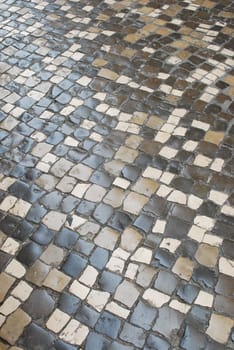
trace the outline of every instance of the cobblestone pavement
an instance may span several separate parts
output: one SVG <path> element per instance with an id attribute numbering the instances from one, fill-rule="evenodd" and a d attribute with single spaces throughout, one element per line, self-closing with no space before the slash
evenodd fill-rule
<path id="1" fill-rule="evenodd" d="M 213 350 L 234 349 L 234 282 L 234 199 L 233 158 L 234 128 L 232 124 L 234 84 L 233 67 L 233 36 L 231 0 L 154 0 L 91 0 L 38 0 L 28 1 L 0 0 L 0 223 L 0 350 L 105 350 L 157 349 L 162 350 Z"/>

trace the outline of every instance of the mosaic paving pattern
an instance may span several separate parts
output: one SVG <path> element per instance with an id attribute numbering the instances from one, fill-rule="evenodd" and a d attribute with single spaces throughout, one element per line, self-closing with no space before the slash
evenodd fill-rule
<path id="1" fill-rule="evenodd" d="M 29 350 L 105 350 L 159 349 L 164 350 L 214 350 L 233 349 L 234 333 L 234 252 L 234 195 L 233 160 L 234 128 L 232 117 L 234 109 L 233 34 L 231 0 L 186 0 L 182 1 L 114 0 L 73 1 L 61 0 L 28 1 L 0 0 L 0 253 L 0 349 Z"/>

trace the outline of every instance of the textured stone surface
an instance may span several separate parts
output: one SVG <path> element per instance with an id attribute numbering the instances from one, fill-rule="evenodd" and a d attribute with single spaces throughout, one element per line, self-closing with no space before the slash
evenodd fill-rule
<path id="1" fill-rule="evenodd" d="M 233 346 L 234 209 L 233 124 L 234 102 L 232 1 L 168 0 L 163 1 L 135 0 L 17 1 L 1 0 L 0 27 L 0 307 L 0 349 L 9 350 L 85 350 L 182 349 L 231 350 Z"/>
<path id="2" fill-rule="evenodd" d="M 16 342 L 19 337 L 23 332 L 24 328 L 30 323 L 31 319 L 27 314 L 20 309 L 17 309 L 16 311 L 9 316 L 6 323 L 2 327 L 0 332 L 0 336 L 5 340 L 12 345 Z"/>

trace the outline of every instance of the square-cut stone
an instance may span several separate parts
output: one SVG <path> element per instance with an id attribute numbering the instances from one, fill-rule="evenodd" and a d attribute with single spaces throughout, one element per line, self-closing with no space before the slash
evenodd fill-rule
<path id="1" fill-rule="evenodd" d="M 183 257 L 179 257 L 176 262 L 172 270 L 175 273 L 181 277 L 181 278 L 186 280 L 189 281 L 193 273 L 193 270 L 195 266 L 195 263 L 191 260 L 187 258 Z"/>
<path id="2" fill-rule="evenodd" d="M 101 135 L 95 132 L 93 132 L 91 133 L 89 138 L 92 140 L 96 141 L 97 142 L 102 142 L 103 138 Z"/>
<path id="3" fill-rule="evenodd" d="M 91 238 L 92 235 L 92 237 L 96 235 L 100 228 L 100 226 L 99 225 L 95 223 L 90 221 L 86 221 L 79 229 L 79 234 L 82 236 L 86 236 L 88 233 Z"/>
<path id="4" fill-rule="evenodd" d="M 4 20 L 1 24 L 4 61 L 0 65 L 0 95 L 2 99 L 0 121 L 2 142 L 0 152 L 19 164 L 11 170 L 9 160 L 3 161 L 0 177 L 1 202 L 0 211 L 4 214 L 0 234 L 0 262 L 5 270 L 0 275 L 0 301 L 5 315 L 0 313 L 0 349 L 5 350 L 16 344 L 11 350 L 21 350 L 41 346 L 45 348 L 88 348 L 133 349 L 154 348 L 183 347 L 187 350 L 207 348 L 231 347 L 233 322 L 226 316 L 232 313 L 230 303 L 234 261 L 228 238 L 234 213 L 230 193 L 231 183 L 230 138 L 226 129 L 230 119 L 231 101 L 234 89 L 232 49 L 223 47 L 215 40 L 219 33 L 232 37 L 232 28 L 217 19 L 212 24 L 207 17 L 196 30 L 178 18 L 184 9 L 196 16 L 202 7 L 215 10 L 215 2 L 186 0 L 182 5 L 161 4 L 158 8 L 145 0 L 139 2 L 104 0 L 109 10 L 97 14 L 96 19 L 102 22 L 104 31 L 90 21 L 97 11 L 94 4 L 84 4 L 78 9 L 85 12 L 83 18 L 70 11 L 70 4 L 60 0 L 58 4 L 71 25 L 64 36 L 72 44 L 62 52 L 50 52 L 40 23 L 31 24 L 30 14 L 14 5 L 14 1 L 3 1 Z M 67 291 L 88 306 L 82 317 L 75 312 L 71 318 L 62 307 L 69 299 L 59 300 L 60 310 L 50 311 L 43 323 L 48 329 L 33 324 L 24 330 L 25 314 L 15 314 L 30 296 L 34 287 L 51 289 L 57 299 L 59 293 Z M 27 235 L 33 222 L 37 224 L 45 224 L 55 232 L 68 227 L 53 244 L 48 240 L 39 259 L 26 269 L 17 255 L 24 239 L 19 235 Z M 189 299 L 185 295 L 190 289 L 168 291 L 162 277 L 161 286 L 155 276 L 159 272 L 151 262 L 156 248 L 160 248 L 160 263 L 169 266 L 174 274 L 169 280 L 186 280 L 181 285 L 191 287 L 188 281 L 192 278 L 209 289 Z M 23 194 L 8 195 L 16 179 L 28 180 L 49 193 L 55 189 L 61 193 L 61 203 L 42 201 L 32 208 Z M 104 335 L 91 316 L 93 306 L 95 315 L 107 310 L 122 319 L 123 324 L 112 342 Z M 145 303 L 152 304 L 156 319 L 153 336 L 146 334 L 133 309 L 141 297 Z M 188 207 L 192 218 L 183 217 L 187 226 L 184 243 L 167 232 L 167 212 L 176 216 L 187 211 L 182 208 Z M 123 40 L 131 45 L 115 44 L 115 23 L 107 28 L 112 15 L 116 16 L 118 23 L 126 19 L 126 8 L 144 24 L 141 28 L 132 29 L 131 21 L 127 21 Z M 21 14 L 22 35 L 35 34 L 32 45 L 18 49 L 5 40 L 11 34 L 17 34 L 17 28 L 13 28 L 11 15 Z M 63 266 L 64 257 L 70 253 L 70 248 L 79 251 L 92 265 L 86 265 L 77 280 L 69 276 L 74 264 Z M 192 194 L 172 182 L 182 171 L 182 175 L 193 178 Z M 186 315 L 191 308 L 186 302 L 196 304 L 192 317 L 199 311 L 197 328 L 187 324 Z M 73 44 L 74 37 L 94 43 L 89 52 L 83 51 L 81 43 Z M 151 34 L 159 34 L 162 45 L 159 53 L 149 39 Z M 93 50 L 101 53 L 98 58 L 90 62 L 92 69 L 85 67 L 86 57 Z M 23 66 L 35 52 L 40 62 L 28 67 Z M 196 50 L 201 48 L 210 50 L 210 58 L 199 57 Z M 189 66 L 186 62 L 190 56 L 195 69 L 183 77 Z M 215 290 L 214 304 L 210 287 L 217 282 L 211 275 L 215 273 L 218 280 Z M 46 3 L 37 1 L 35 8 L 43 13 Z M 51 20 L 57 20 L 58 14 L 56 9 L 46 16 Z M 232 15 L 228 8 L 220 14 L 226 20 Z M 212 120 L 215 108 L 210 102 L 223 107 Z M 41 236 L 33 231 L 31 238 L 39 243 Z M 92 321 L 92 333 L 86 342 L 89 331 L 87 324 Z M 106 42 L 96 41 L 100 33 L 106 37 Z M 170 63 L 155 70 L 154 63 Z M 208 319 L 212 308 L 215 310 L 207 330 Z M 167 40 L 176 31 L 183 36 Z M 99 168 L 108 174 L 98 179 Z M 221 225 L 215 225 L 217 217 L 226 221 Z M 24 339 L 31 328 L 34 338 Z M 182 105 L 185 97 L 187 109 L 173 107 Z M 39 63 L 47 69 L 38 73 Z M 170 74 L 178 69 L 176 81 Z M 103 328 L 112 327 L 109 319 Z M 144 246 L 142 231 L 148 239 Z M 74 69 L 78 61 L 82 69 Z M 85 327 L 78 321 L 77 317 L 85 322 Z M 99 155 L 104 162 L 100 165 L 98 159 Z M 95 157 L 87 159 L 94 151 Z M 32 198 L 38 194 L 31 191 Z M 84 239 L 76 239 L 80 234 Z M 104 276 L 98 280 L 99 273 Z"/>
<path id="5" fill-rule="evenodd" d="M 58 179 L 54 176 L 49 174 L 43 174 L 36 180 L 36 184 L 46 190 L 49 191 L 53 190 L 57 183 L 58 183 Z"/>
<path id="6" fill-rule="evenodd" d="M 52 314 L 48 320 L 46 324 L 46 327 L 51 330 L 55 333 L 58 333 L 68 322 L 70 318 L 70 316 L 58 309 L 55 309 L 55 310 Z"/>
<path id="7" fill-rule="evenodd" d="M 165 230 L 166 225 L 166 221 L 164 220 L 158 220 L 160 219 L 156 220 L 156 222 L 152 230 L 152 232 L 156 233 L 160 233 L 163 234 Z"/>
<path id="8" fill-rule="evenodd" d="M 119 115 L 120 111 L 118 108 L 111 107 L 107 110 L 106 114 L 111 115 L 109 116 L 115 117 Z"/>
<path id="9" fill-rule="evenodd" d="M 215 221 L 214 219 L 206 216 L 200 215 L 199 215 L 195 217 L 194 222 L 196 225 L 207 230 L 211 230 L 213 228 Z"/>
<path id="10" fill-rule="evenodd" d="M 41 260 L 50 266 L 58 266 L 62 261 L 64 257 L 64 250 L 52 244 L 47 247 L 47 248 L 43 253 L 40 258 Z"/>
<path id="11" fill-rule="evenodd" d="M 196 304 L 207 307 L 212 307 L 213 302 L 214 298 L 215 297 L 211 294 L 204 291 L 200 291 L 195 301 L 193 302 Z"/>
<path id="12" fill-rule="evenodd" d="M 17 286 L 14 289 L 11 294 L 22 301 L 23 301 L 27 300 L 33 290 L 33 288 L 27 283 L 21 280 Z"/>
<path id="13" fill-rule="evenodd" d="M 0 210 L 4 211 L 8 211 L 14 206 L 17 201 L 17 198 L 14 196 L 10 195 L 5 198 L 4 199 L 0 205 Z"/>
<path id="14" fill-rule="evenodd" d="M 154 129 L 159 130 L 162 125 L 163 125 L 164 121 L 160 118 L 156 116 L 150 116 L 146 124 L 148 127 Z"/>
<path id="15" fill-rule="evenodd" d="M 214 190 L 211 190 L 209 195 L 209 199 L 218 205 L 223 205 L 226 200 L 227 200 L 228 196 L 228 195 L 222 192 Z"/>
<path id="16" fill-rule="evenodd" d="M 191 195 L 188 196 L 188 200 L 187 203 L 188 207 L 194 210 L 198 209 L 201 205 L 203 202 L 204 201 L 200 198 L 191 194 Z"/>
<path id="17" fill-rule="evenodd" d="M 76 320 L 72 319 L 60 334 L 60 338 L 67 342 L 71 344 L 77 345 L 81 345 L 84 341 L 88 335 L 89 331 L 88 327 L 84 325 L 80 324 L 81 323 Z"/>
<path id="18" fill-rule="evenodd" d="M 161 308 L 159 310 L 159 315 L 153 328 L 153 330 L 163 335 L 167 338 L 170 339 L 174 338 L 174 335 L 177 334 L 181 327 L 184 318 L 183 314 L 165 305 Z"/>
<path id="19" fill-rule="evenodd" d="M 78 179 L 83 181 L 87 181 L 91 175 L 93 171 L 92 169 L 87 166 L 82 164 L 79 164 L 75 166 L 70 170 L 69 175 L 70 175 Z"/>
<path id="20" fill-rule="evenodd" d="M 31 319 L 23 310 L 19 309 L 9 316 L 5 324 L 4 324 L 0 330 L 0 337 L 1 337 L 9 343 L 9 344 L 14 345 L 23 332 L 24 328 L 30 323 Z"/>
<path id="21" fill-rule="evenodd" d="M 132 255 L 130 260 L 146 264 L 150 264 L 152 258 L 152 254 L 153 254 L 151 250 L 147 248 L 141 247 L 140 248 L 139 247 L 133 255 Z"/>
<path id="22" fill-rule="evenodd" d="M 203 238 L 202 241 L 202 242 L 212 246 L 216 246 L 217 247 L 221 246 L 222 242 L 223 242 L 223 238 L 220 237 L 212 234 L 206 233 Z"/>
<path id="23" fill-rule="evenodd" d="M 140 178 L 132 188 L 135 192 L 148 196 L 150 196 L 154 193 L 155 193 L 159 186 L 159 184 L 155 181 L 151 179 L 144 178 Z"/>
<path id="24" fill-rule="evenodd" d="M 195 225 L 193 225 L 190 230 L 188 234 L 188 238 L 189 237 L 196 241 L 201 242 L 203 240 L 206 230 L 199 227 Z"/>
<path id="25" fill-rule="evenodd" d="M 234 208 L 228 205 L 224 205 L 221 210 L 222 213 L 228 216 L 233 216 L 234 218 Z"/>
<path id="26" fill-rule="evenodd" d="M 119 188 L 113 188 L 108 192 L 103 201 L 107 204 L 111 205 L 114 208 L 120 207 L 122 204 L 123 200 L 125 196 L 125 191 Z"/>
<path id="27" fill-rule="evenodd" d="M 23 218 L 26 216 L 31 207 L 31 204 L 21 199 L 19 199 L 15 204 L 13 208 L 10 209 L 10 212 L 14 215 L 19 216 Z"/>
<path id="28" fill-rule="evenodd" d="M 177 300 L 172 300 L 169 305 L 172 309 L 176 310 L 184 314 L 188 313 L 191 307 L 190 305 L 180 302 Z"/>
<path id="29" fill-rule="evenodd" d="M 160 131 L 161 132 L 166 132 L 164 133 L 172 134 L 175 128 L 179 121 L 179 118 L 173 117 L 173 125 L 172 123 L 165 123 L 162 127 Z M 169 150 L 170 152 L 171 147 L 168 147 L 167 146 L 163 147 L 164 151 L 162 152 L 167 153 Z M 171 122 L 171 116 L 169 120 Z"/>
<path id="30" fill-rule="evenodd" d="M 37 163 L 36 168 L 42 172 L 47 173 L 49 172 L 50 166 L 49 164 L 44 163 L 41 161 Z"/>
<path id="31" fill-rule="evenodd" d="M 166 143 L 171 136 L 171 134 L 166 132 L 159 131 L 155 137 L 154 140 L 161 143 Z"/>
<path id="32" fill-rule="evenodd" d="M 77 140 L 69 136 L 64 140 L 64 144 L 65 144 L 72 147 L 77 147 L 79 143 Z"/>
<path id="33" fill-rule="evenodd" d="M 201 154 L 197 155 L 194 161 L 194 165 L 196 165 L 200 167 L 208 167 L 212 160 L 212 159 Z"/>
<path id="34" fill-rule="evenodd" d="M 217 172 L 221 172 L 224 162 L 225 161 L 221 158 L 215 158 L 210 167 L 211 170 L 212 168 L 212 170 Z"/>
<path id="35" fill-rule="evenodd" d="M 55 211 L 51 211 L 43 218 L 42 222 L 50 229 L 54 230 L 59 231 L 64 224 L 66 220 L 67 216 L 65 214 Z"/>
<path id="36" fill-rule="evenodd" d="M 209 142 L 214 144 L 219 145 L 222 140 L 223 140 L 224 136 L 224 132 L 216 131 L 210 131 L 212 130 L 209 131 L 205 134 L 204 141 Z"/>
<path id="37" fill-rule="evenodd" d="M 103 187 L 93 184 L 95 185 L 91 185 L 85 194 L 85 199 L 86 199 L 93 202 L 100 202 L 104 196 L 106 192 L 106 191 Z"/>
<path id="38" fill-rule="evenodd" d="M 217 247 L 206 244 L 200 244 L 195 255 L 196 260 L 201 264 L 211 268 L 214 268 L 217 262 L 218 258 L 219 250 Z"/>
<path id="39" fill-rule="evenodd" d="M 94 284 L 96 280 L 99 273 L 95 268 L 91 266 L 87 266 L 86 268 L 79 279 L 80 282 L 90 287 L 92 287 Z"/>
<path id="40" fill-rule="evenodd" d="M 111 80 L 117 80 L 118 78 L 118 74 L 117 74 L 114 72 L 108 69 L 104 68 L 103 68 L 99 71 L 98 76 L 99 76 L 103 78 L 105 78 Z"/>
<path id="41" fill-rule="evenodd" d="M 122 307 L 118 304 L 117 303 L 112 301 L 108 304 L 107 304 L 105 309 L 118 316 L 124 319 L 127 319 L 128 316 L 130 312 L 131 311 L 125 308 L 127 307 Z"/>
<path id="42" fill-rule="evenodd" d="M 104 166 L 105 170 L 111 174 L 111 175 L 115 176 L 119 176 L 121 172 L 125 165 L 125 163 L 119 160 L 113 160 L 111 161 L 110 161 L 104 164 Z"/>
<path id="43" fill-rule="evenodd" d="M 222 315 L 212 313 L 210 321 L 209 326 L 206 332 L 210 337 L 219 343 L 225 344 L 227 342 L 231 329 L 234 325 L 234 321 L 231 319 Z"/>
<path id="44" fill-rule="evenodd" d="M 63 158 L 61 158 L 53 165 L 51 169 L 51 173 L 57 177 L 58 177 L 62 178 L 72 167 L 74 164 L 71 162 Z"/>
<path id="45" fill-rule="evenodd" d="M 162 182 L 167 185 L 169 185 L 175 176 L 176 175 L 170 172 L 167 171 L 163 172 L 163 173 L 160 179 L 160 182 Z"/>
<path id="46" fill-rule="evenodd" d="M 15 240 L 11 238 L 7 238 L 7 239 L 4 243 L 1 248 L 1 250 L 9 254 L 14 255 L 15 255 L 15 254 L 19 247 L 19 243 Z"/>
<path id="47" fill-rule="evenodd" d="M 125 273 L 125 277 L 130 278 L 128 279 L 134 280 L 137 274 L 138 269 L 138 265 L 136 264 L 130 263 L 127 268 L 126 272 Z"/>
<path id="48" fill-rule="evenodd" d="M 120 177 L 117 177 L 113 183 L 113 185 L 117 186 L 124 189 L 127 189 L 130 184 L 131 183 L 127 180 Z"/>
<path id="49" fill-rule="evenodd" d="M 145 196 L 134 192 L 130 192 L 127 196 L 124 201 L 124 210 L 133 214 L 138 215 L 142 209 L 144 205 L 148 202 L 149 199 Z"/>
<path id="50" fill-rule="evenodd" d="M 131 119 L 132 124 L 133 123 L 135 123 L 139 125 L 143 125 L 148 116 L 148 114 L 146 113 L 135 111 L 137 112 L 134 112 L 132 119 L 131 116 L 132 115 L 127 114 L 128 117 L 129 115 L 129 119 L 127 116 L 127 120 Z M 124 114 L 125 115 L 126 117 L 126 114 Z"/>
<path id="51" fill-rule="evenodd" d="M 61 180 L 56 186 L 56 188 L 62 192 L 67 193 L 73 192 L 72 191 L 73 189 L 76 184 L 77 180 L 72 177 L 68 176 L 64 176 Z"/>
<path id="52" fill-rule="evenodd" d="M 154 289 L 150 288 L 146 290 L 143 295 L 143 299 L 145 300 L 151 305 L 158 308 L 159 307 L 160 307 L 166 303 L 170 300 L 170 296 L 166 294 L 160 292 Z"/>
<path id="53" fill-rule="evenodd" d="M 19 262 L 15 259 L 13 259 L 8 265 L 6 268 L 5 272 L 6 272 L 13 276 L 17 278 L 22 278 L 25 274 L 26 270 L 24 266 Z"/>
<path id="54" fill-rule="evenodd" d="M 170 238 L 164 238 L 161 243 L 159 247 L 167 250 L 171 252 L 171 253 L 175 253 L 175 252 L 180 245 L 181 243 L 181 241 L 176 239 Z"/>
<path id="55" fill-rule="evenodd" d="M 14 117 L 10 116 L 9 116 L 1 122 L 0 125 L 1 128 L 6 130 L 9 131 L 10 131 L 15 128 L 18 123 L 19 123 Z"/>
<path id="56" fill-rule="evenodd" d="M 0 313 L 6 316 L 7 316 L 13 312 L 19 307 L 20 303 L 21 302 L 17 299 L 11 296 L 9 296 L 3 303 L 0 307 Z"/>
<path id="57" fill-rule="evenodd" d="M 87 303 L 93 307 L 95 309 L 100 312 L 105 306 L 108 301 L 110 294 L 107 292 L 105 292 L 97 290 L 92 290 L 88 296 L 87 299 Z"/>
<path id="58" fill-rule="evenodd" d="M 134 56 L 136 52 L 137 51 L 130 48 L 126 47 L 128 48 L 126 48 L 121 52 L 121 56 L 122 55 L 126 57 L 129 57 L 130 58 Z M 122 13 L 118 13 L 119 16 L 123 16 L 123 15 Z"/>
<path id="59" fill-rule="evenodd" d="M 189 140 L 185 142 L 183 146 L 183 149 L 189 152 L 193 152 L 196 148 L 198 144 L 198 142 L 193 141 Z"/>
<path id="60" fill-rule="evenodd" d="M 131 148 L 136 149 L 137 149 L 139 145 L 140 145 L 143 140 L 143 138 L 137 135 L 130 135 L 126 140 L 125 144 Z M 136 134 L 139 133 L 140 129 L 140 127 L 134 124 L 129 124 L 128 128 L 128 132 L 131 132 Z"/>
<path id="61" fill-rule="evenodd" d="M 134 229 L 130 227 L 129 227 L 125 229 L 121 236 L 121 247 L 126 250 L 130 252 L 134 251 L 138 245 L 141 241 L 143 237 L 142 236 L 139 232 Z"/>
<path id="62" fill-rule="evenodd" d="M 84 86 L 86 86 L 90 83 L 92 79 L 87 76 L 84 76 L 82 77 L 78 80 L 77 81 L 78 84 Z"/>
<path id="63" fill-rule="evenodd" d="M 102 112 L 103 113 L 107 111 L 109 107 L 109 105 L 105 103 L 100 103 L 96 108 L 96 109 L 98 112 Z"/>
<path id="64" fill-rule="evenodd" d="M 58 292 L 61 292 L 67 286 L 71 279 L 71 278 L 55 268 L 51 270 L 47 276 L 43 284 L 47 287 Z"/>
<path id="65" fill-rule="evenodd" d="M 84 300 L 87 296 L 90 290 L 89 288 L 80 283 L 76 281 L 74 281 L 71 285 L 69 291 L 73 294 L 80 298 L 82 300 Z"/>
<path id="66" fill-rule="evenodd" d="M 116 300 L 122 303 L 128 307 L 132 307 L 135 302 L 138 298 L 140 294 L 138 290 L 134 284 L 125 280 L 119 285 L 116 291 L 114 296 L 115 300 Z"/>
<path id="67" fill-rule="evenodd" d="M 38 286 L 42 286 L 43 283 L 48 273 L 49 273 L 50 267 L 39 260 L 38 260 L 28 269 L 25 277 L 27 281 L 28 281 Z"/>
<path id="68" fill-rule="evenodd" d="M 11 277 L 13 276 L 8 275 L 4 272 L 3 271 L 0 275 L 0 287 L 1 285 L 0 292 L 0 301 L 1 303 L 4 299 L 8 291 L 14 283 L 15 282 L 15 278 Z"/>
<path id="69" fill-rule="evenodd" d="M 149 166 L 149 167 L 146 168 L 142 175 L 144 177 L 149 178 L 154 180 L 158 180 L 162 174 L 162 171 L 160 170 Z"/>
<path id="70" fill-rule="evenodd" d="M 193 120 L 192 125 L 192 127 L 200 129 L 206 131 L 209 129 L 210 125 L 207 123 L 202 122 L 197 120 Z"/>
<path id="71" fill-rule="evenodd" d="M 130 255 L 131 254 L 121 248 L 117 248 L 113 253 L 113 255 L 111 256 L 117 257 L 123 260 L 127 260 L 129 257 Z"/>
<path id="72" fill-rule="evenodd" d="M 48 153 L 49 153 L 53 146 L 43 142 L 38 143 L 33 149 L 32 148 L 31 154 L 35 156 L 40 158 L 47 154 Z"/>
<path id="73" fill-rule="evenodd" d="M 1 62 L 0 65 L 0 72 L 1 74 L 11 68 L 11 65 L 10 65 L 5 62 Z"/>
<path id="74" fill-rule="evenodd" d="M 117 257 L 112 256 L 108 262 L 106 266 L 106 268 L 110 270 L 111 271 L 122 274 L 125 264 L 125 262 L 121 259 Z"/>
<path id="75" fill-rule="evenodd" d="M 145 342 L 145 338 L 146 336 L 142 328 L 137 327 L 132 325 L 131 324 L 126 322 L 120 334 L 120 338 L 125 341 L 134 345 L 135 345 L 135 349 L 138 348 L 143 349 L 144 344 Z"/>
<path id="76" fill-rule="evenodd" d="M 168 194 L 172 191 L 172 187 L 171 187 L 164 185 L 160 185 L 159 190 L 158 188 L 157 194 L 159 197 L 163 197 L 163 198 L 168 196 Z"/>
<path id="77" fill-rule="evenodd" d="M 186 199 L 187 199 L 185 194 L 181 191 L 175 190 L 173 190 L 170 195 L 169 194 L 168 201 L 169 201 L 181 204 L 186 204 Z"/>
<path id="78" fill-rule="evenodd" d="M 230 276 L 234 277 L 234 262 L 233 260 L 222 257 L 219 260 L 219 270 L 220 272 L 229 276 Z"/>
<path id="79" fill-rule="evenodd" d="M 162 156 L 168 159 L 171 159 L 175 157 L 178 152 L 179 151 L 175 149 L 167 146 L 164 146 L 159 153 Z"/>
<path id="80" fill-rule="evenodd" d="M 96 126 L 96 123 L 93 121 L 87 120 L 85 119 L 80 125 L 81 127 L 86 129 L 89 130 Z"/>
<path id="81" fill-rule="evenodd" d="M 15 183 L 16 179 L 14 179 L 10 177 L 3 177 L 3 178 L 0 183 L 0 189 L 6 191 L 9 187 Z M 14 198 L 16 198 L 15 196 Z"/>
<path id="82" fill-rule="evenodd" d="M 136 283 L 144 288 L 149 287 L 156 273 L 156 272 L 155 268 L 142 264 L 139 266 L 138 273 L 136 280 Z"/>
<path id="83" fill-rule="evenodd" d="M 79 198 L 82 198 L 90 186 L 90 184 L 84 183 L 80 183 L 76 185 L 72 192 L 72 196 L 73 195 Z"/>
<path id="84" fill-rule="evenodd" d="M 108 227 L 104 227 L 96 237 L 94 241 L 98 246 L 111 250 L 113 250 L 116 244 L 119 237 L 119 233 L 116 231 Z"/>
<path id="85" fill-rule="evenodd" d="M 138 155 L 138 152 L 136 150 L 129 148 L 125 146 L 121 146 L 117 152 L 115 156 L 115 159 L 119 159 L 125 162 L 130 163 L 134 162 L 134 161 Z"/>
<path id="86" fill-rule="evenodd" d="M 70 221 L 66 223 L 66 227 L 67 227 L 73 230 L 76 230 L 86 222 L 87 220 L 79 216 L 75 215 L 71 215 Z"/>
<path id="87" fill-rule="evenodd" d="M 92 63 L 92 65 L 94 65 L 96 67 L 102 67 L 104 66 L 109 62 L 105 60 L 100 58 L 95 59 Z"/>

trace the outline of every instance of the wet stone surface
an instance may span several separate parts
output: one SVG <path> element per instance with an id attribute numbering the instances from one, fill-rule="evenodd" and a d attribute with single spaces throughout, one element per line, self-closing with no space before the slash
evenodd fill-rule
<path id="1" fill-rule="evenodd" d="M 234 102 L 232 1 L 211 0 L 161 1 L 136 0 L 18 1 L 2 0 L 0 18 L 0 292 L 0 350 L 133 350 L 137 349 L 184 350 L 232 350 L 234 339 L 233 279 L 234 275 L 234 211 L 233 122 Z"/>

